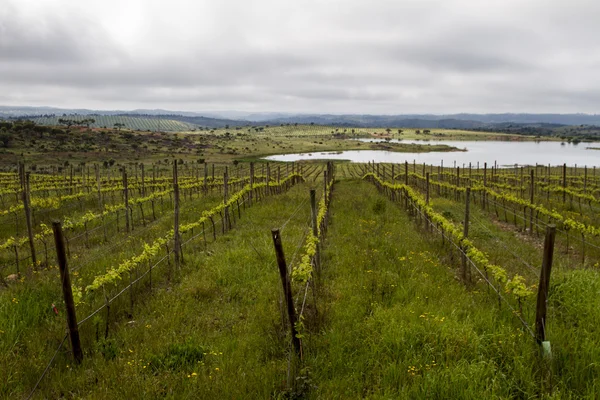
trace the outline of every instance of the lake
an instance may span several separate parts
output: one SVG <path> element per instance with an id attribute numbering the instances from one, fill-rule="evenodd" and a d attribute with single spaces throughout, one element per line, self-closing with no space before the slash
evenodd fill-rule
<path id="1" fill-rule="evenodd" d="M 575 144 L 556 142 L 475 141 L 445 141 L 391 140 L 391 142 L 425 144 L 444 144 L 468 150 L 464 152 L 447 152 L 405 153 L 377 150 L 356 150 L 337 152 L 322 152 L 287 154 L 264 157 L 268 160 L 288 162 L 325 159 L 330 160 L 347 160 L 352 162 L 365 163 L 371 161 L 390 163 L 404 163 L 405 161 L 438 165 L 450 167 L 455 165 L 465 167 L 470 163 L 475 167 L 479 161 L 481 168 L 486 161 L 492 167 L 496 161 L 499 166 L 530 165 L 561 165 L 565 163 L 571 166 L 600 166 L 600 150 L 585 149 L 589 147 L 600 147 L 599 142 Z M 371 142 L 384 141 L 380 139 L 356 139 L 365 142 Z"/>

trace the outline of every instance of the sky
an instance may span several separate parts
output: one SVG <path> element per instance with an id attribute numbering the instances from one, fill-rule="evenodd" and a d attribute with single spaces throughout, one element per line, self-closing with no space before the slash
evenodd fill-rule
<path id="1" fill-rule="evenodd" d="M 106 109 L 163 109 L 200 112 L 223 110 L 266 112 L 384 114 L 430 113 L 434 114 L 523 112 L 540 113 L 600 113 L 600 0 L 390 0 L 302 0 L 186 0 L 0 0 L 0 105 Z"/>

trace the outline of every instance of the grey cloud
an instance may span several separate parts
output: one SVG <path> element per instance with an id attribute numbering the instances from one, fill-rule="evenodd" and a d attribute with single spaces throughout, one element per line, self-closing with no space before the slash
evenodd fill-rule
<path id="1" fill-rule="evenodd" d="M 45 14 L 32 18 L 16 6 L 9 3 L 0 13 L 0 62 L 7 63 L 21 62 L 40 63 L 56 63 L 60 64 L 77 63 L 88 61 L 100 56 L 105 56 L 111 52 L 106 43 L 107 39 L 99 29 L 92 23 L 86 23 L 86 18 L 79 18 L 57 9 Z M 38 68 L 44 68 L 45 64 L 38 64 Z"/>
<path id="2" fill-rule="evenodd" d="M 199 15 L 197 27 L 190 23 L 158 29 L 159 21 L 177 19 L 157 3 L 145 8 L 138 40 L 120 38 L 119 27 L 107 28 L 100 18 L 66 6 L 66 11 L 37 14 L 14 3 L 5 12 L 0 11 L 0 103 L 108 108 L 175 107 L 184 110 L 236 109 L 310 112 L 371 113 L 418 112 L 422 113 L 479 112 L 597 112 L 600 84 L 596 70 L 600 62 L 596 40 L 600 31 L 592 21 L 599 16 L 600 7 L 591 2 L 573 1 L 566 13 L 561 1 L 515 0 L 480 2 L 463 0 L 447 1 L 310 2 L 283 4 L 262 0 L 259 7 L 240 2 L 236 13 L 227 14 L 232 5 L 210 8 L 207 3 L 194 3 L 199 14 L 205 8 L 208 15 Z M 106 1 L 107 13 L 119 11 L 117 2 Z M 585 35 L 573 20 L 578 19 L 586 25 Z M 175 0 L 177 10 L 185 9 L 183 1 Z M 69 7 L 70 0 L 54 0 Z M 569 16 L 561 22 L 561 15 Z"/>

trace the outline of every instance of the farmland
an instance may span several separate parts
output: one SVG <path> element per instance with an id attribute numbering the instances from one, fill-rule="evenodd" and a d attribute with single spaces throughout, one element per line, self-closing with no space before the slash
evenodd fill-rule
<path id="1" fill-rule="evenodd" d="M 122 124 L 123 127 L 134 131 L 157 131 L 176 132 L 187 131 L 197 128 L 193 125 L 185 122 L 164 118 L 155 118 L 118 115 L 72 115 L 60 117 L 59 116 L 45 117 L 42 116 L 29 118 L 38 125 L 59 125 L 61 119 L 67 119 L 72 120 L 75 124 L 88 125 L 85 121 L 92 119 L 94 121 L 88 124 L 90 128 L 101 128 L 108 129 L 112 128 L 117 124 Z"/>
<path id="2" fill-rule="evenodd" d="M 43 173 L 25 164 L 16 171 L 1 173 L 0 296 L 0 395 L 7 398 L 139 398 L 156 397 L 193 398 L 465 398 L 514 397 L 593 398 L 598 390 L 596 331 L 600 251 L 600 177 L 595 168 L 538 166 L 503 169 L 488 167 L 462 169 L 414 164 L 296 163 L 232 162 L 208 158 L 205 163 L 148 159 L 141 163 L 96 163 L 44 166 Z M 68 303 L 63 300 L 64 273 L 57 259 L 57 220 L 60 224 L 66 260 L 81 351 L 77 351 L 66 328 Z M 536 307 L 546 236 L 555 231 L 546 316 L 540 332 Z M 275 238 L 282 241 L 284 268 L 277 262 Z M 280 131 L 271 140 L 293 140 Z M 281 272 L 287 270 L 289 286 L 282 286 Z"/>

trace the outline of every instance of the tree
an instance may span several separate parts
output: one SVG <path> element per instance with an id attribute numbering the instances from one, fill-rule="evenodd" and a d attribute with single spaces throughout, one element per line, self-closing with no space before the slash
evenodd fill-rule
<path id="1" fill-rule="evenodd" d="M 114 126 L 118 130 L 120 131 L 122 127 L 123 129 L 125 126 L 125 124 L 123 123 L 115 123 Z"/>
<path id="2" fill-rule="evenodd" d="M 12 136 L 7 132 L 4 131 L 0 132 L 0 144 L 1 142 L 4 148 L 8 148 L 12 139 Z"/>
<path id="3" fill-rule="evenodd" d="M 388 128 L 386 130 L 387 134 L 390 134 L 391 130 L 392 129 Z"/>
<path id="4" fill-rule="evenodd" d="M 70 130 L 70 127 L 75 124 L 75 121 L 71 119 L 69 119 L 59 118 L 58 121 L 59 125 L 65 125 L 67 128 L 67 130 Z"/>
<path id="5" fill-rule="evenodd" d="M 90 119 L 85 119 L 82 121 L 81 122 L 86 125 L 86 126 L 88 130 L 90 129 L 90 125 L 95 123 L 96 122 L 94 118 L 88 118 Z"/>

